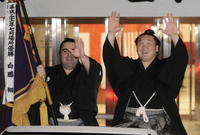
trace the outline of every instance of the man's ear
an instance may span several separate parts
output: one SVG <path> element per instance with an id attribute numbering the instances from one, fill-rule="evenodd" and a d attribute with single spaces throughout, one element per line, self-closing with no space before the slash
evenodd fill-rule
<path id="1" fill-rule="evenodd" d="M 159 50 L 159 45 L 156 45 L 156 52 L 160 51 Z"/>

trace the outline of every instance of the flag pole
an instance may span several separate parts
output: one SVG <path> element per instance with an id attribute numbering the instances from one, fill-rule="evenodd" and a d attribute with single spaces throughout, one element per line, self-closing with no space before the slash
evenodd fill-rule
<path id="1" fill-rule="evenodd" d="M 29 30 L 29 32 L 31 39 L 34 51 L 35 51 L 36 59 L 37 57 L 38 65 L 42 64 L 41 63 L 41 62 L 37 48 L 35 41 L 34 36 L 32 32 L 32 31 L 29 20 L 25 6 L 24 1 L 25 0 L 18 0 L 22 3 L 21 4 L 23 10 L 24 16 L 26 20 L 27 25 Z M 58 125 L 57 119 L 54 112 L 53 103 L 50 93 L 49 89 L 50 88 L 46 89 L 47 98 L 51 109 L 52 115 L 54 122 L 55 125 Z"/>

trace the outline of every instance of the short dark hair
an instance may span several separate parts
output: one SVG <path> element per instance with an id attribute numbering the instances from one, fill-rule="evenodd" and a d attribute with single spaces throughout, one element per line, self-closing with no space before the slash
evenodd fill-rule
<path id="1" fill-rule="evenodd" d="M 67 42 L 71 42 L 75 43 L 75 40 L 72 38 L 65 38 L 62 42 L 60 46 L 59 53 L 60 57 L 61 55 L 61 49 L 64 43 Z"/>
<path id="2" fill-rule="evenodd" d="M 153 37 L 155 41 L 157 46 L 158 45 L 160 48 L 160 42 L 158 38 L 153 34 L 155 34 L 153 30 L 149 29 L 147 30 L 143 33 L 138 36 L 135 41 L 137 47 L 138 40 L 141 36 L 146 35 L 148 35 L 153 36 Z"/>

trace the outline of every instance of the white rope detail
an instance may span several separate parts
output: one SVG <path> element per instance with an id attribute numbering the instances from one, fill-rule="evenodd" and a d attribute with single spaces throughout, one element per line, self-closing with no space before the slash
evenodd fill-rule
<path id="1" fill-rule="evenodd" d="M 141 106 L 137 109 L 136 114 L 136 116 L 140 116 L 142 113 L 143 117 L 143 120 L 147 123 L 149 120 L 146 114 L 146 110 L 145 112 L 146 108 L 145 107 L 153 97 L 155 94 L 156 92 L 156 90 L 145 104 L 144 106 L 141 104 L 136 95 L 134 91 L 133 90 L 133 95 L 134 95 L 137 101 L 140 105 Z"/>

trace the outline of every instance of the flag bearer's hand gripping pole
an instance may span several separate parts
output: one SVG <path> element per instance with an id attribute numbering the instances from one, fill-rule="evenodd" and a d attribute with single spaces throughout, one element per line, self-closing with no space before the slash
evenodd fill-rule
<path id="1" fill-rule="evenodd" d="M 46 90 L 47 97 L 49 104 L 51 107 L 52 116 L 54 120 L 55 125 L 58 125 L 58 123 L 54 113 L 53 107 L 53 103 L 50 93 L 49 88 L 46 82 L 46 75 L 45 66 L 43 65 L 38 65 L 37 68 L 38 73 L 41 78 L 42 78 L 45 83 L 44 85 L 47 86 L 44 88 L 48 88 Z"/>

